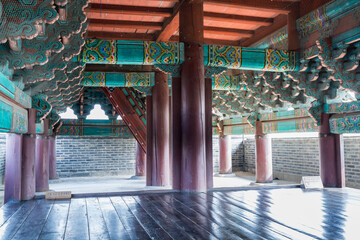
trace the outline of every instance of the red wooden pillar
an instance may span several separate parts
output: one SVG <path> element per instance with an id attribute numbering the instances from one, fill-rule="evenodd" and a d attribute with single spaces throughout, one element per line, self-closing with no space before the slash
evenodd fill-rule
<path id="1" fill-rule="evenodd" d="M 171 149 L 172 159 L 172 183 L 173 189 L 177 190 L 181 190 L 181 160 L 182 148 L 181 131 L 182 133 L 181 124 L 181 78 L 172 78 L 172 104 L 171 113 L 172 117 L 171 118 L 172 122 L 171 127 L 171 135 L 172 139 L 171 143 L 172 145 Z"/>
<path id="2" fill-rule="evenodd" d="M 37 110 L 33 108 L 28 110 L 28 133 L 23 135 L 22 158 L 22 162 L 21 185 L 21 200 L 27 200 L 32 199 L 35 195 L 35 159 L 36 137 L 36 114 Z"/>
<path id="3" fill-rule="evenodd" d="M 343 138 L 341 134 L 334 134 L 330 133 L 329 119 L 330 115 L 328 114 L 321 114 L 321 124 L 319 130 L 319 139 L 320 161 L 320 174 L 324 187 L 345 187 L 345 178 L 344 155 L 344 145 Z"/>
<path id="4" fill-rule="evenodd" d="M 36 184 L 36 191 L 39 192 L 48 191 L 49 189 L 49 154 L 48 150 L 49 144 L 48 145 L 49 125 L 49 119 L 45 119 L 44 122 L 44 134 L 42 135 L 37 135 L 36 142 L 35 164 Z"/>
<path id="5" fill-rule="evenodd" d="M 56 169 L 56 136 L 50 136 L 48 142 L 49 140 L 49 179 L 55 179 L 57 178 Z"/>
<path id="6" fill-rule="evenodd" d="M 169 153 L 170 143 L 170 137 L 169 133 L 170 129 L 169 120 L 169 95 L 168 78 L 167 74 L 160 72 L 155 72 L 155 85 L 152 92 L 152 105 L 153 103 L 152 114 L 153 117 L 152 122 L 152 143 L 153 147 L 152 154 L 152 186 L 166 186 L 170 185 L 170 168 L 169 161 L 170 157 Z"/>
<path id="7" fill-rule="evenodd" d="M 138 142 L 136 142 L 136 176 L 145 176 L 145 169 L 146 155 L 144 151 L 141 146 L 140 146 Z"/>
<path id="8" fill-rule="evenodd" d="M 207 185 L 207 189 L 209 189 L 213 188 L 213 150 L 212 143 L 213 145 L 212 138 L 212 79 L 210 78 L 206 78 L 205 81 L 205 120 L 206 142 L 206 173 Z"/>
<path id="9" fill-rule="evenodd" d="M 220 174 L 231 174 L 232 172 L 232 153 L 231 140 L 231 136 L 229 135 L 223 135 L 219 137 L 219 141 L 220 161 Z"/>
<path id="10" fill-rule="evenodd" d="M 5 203 L 11 200 L 17 201 L 21 201 L 21 175 L 22 141 L 22 134 L 8 133 L 6 139 L 6 153 L 5 172 L 5 176 L 4 203 Z"/>
<path id="11" fill-rule="evenodd" d="M 152 96 L 147 96 L 146 99 L 146 129 L 147 127 L 146 138 L 147 143 L 146 147 L 147 149 L 146 158 L 146 186 L 152 186 L 152 153 L 153 149 L 152 140 Z"/>
<path id="12" fill-rule="evenodd" d="M 179 27 L 180 41 L 185 43 L 185 60 L 182 65 L 181 76 L 181 102 L 180 106 L 174 106 L 174 108 L 181 107 L 181 132 L 182 136 L 181 173 L 181 190 L 203 191 L 207 189 L 206 166 L 206 151 L 205 112 L 205 85 L 203 55 L 203 2 L 199 0 L 196 1 L 184 1 L 180 7 L 180 25 Z"/>
<path id="13" fill-rule="evenodd" d="M 263 133 L 262 129 L 262 125 L 260 121 L 256 121 L 255 133 L 256 149 L 256 182 L 259 183 L 270 183 L 273 181 L 272 160 L 272 154 L 271 139 L 267 135 Z"/>

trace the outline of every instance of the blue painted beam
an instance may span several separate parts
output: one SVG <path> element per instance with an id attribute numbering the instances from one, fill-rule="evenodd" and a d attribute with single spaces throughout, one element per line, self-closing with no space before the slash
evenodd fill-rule
<path id="1" fill-rule="evenodd" d="M 87 41 L 80 55 L 72 60 L 86 63 L 99 64 L 118 64 L 141 65 L 178 65 L 183 62 L 184 54 L 183 43 L 165 42 L 151 42 L 129 41 L 92 39 Z M 239 69 L 265 71 L 297 71 L 299 67 L 299 53 L 282 50 L 246 48 L 244 48 L 234 46 L 204 45 L 204 65 L 210 67 L 219 67 L 233 69 Z"/>

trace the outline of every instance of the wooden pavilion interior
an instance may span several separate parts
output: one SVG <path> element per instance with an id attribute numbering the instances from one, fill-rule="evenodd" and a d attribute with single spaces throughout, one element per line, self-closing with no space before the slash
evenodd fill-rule
<path id="1" fill-rule="evenodd" d="M 343 133 L 360 133 L 360 0 L 77 0 L 1 0 L 0 5 L 0 132 L 6 133 L 5 204 L 0 210 L 0 239 L 355 239 L 360 235 L 355 223 L 359 218 L 360 194 L 358 190 L 345 188 L 344 146 Z M 156 193 L 146 192 L 128 194 L 96 195 L 55 201 L 35 198 L 35 192 L 49 191 L 49 179 L 56 179 L 56 136 L 132 136 L 137 140 L 136 176 L 146 176 L 146 186 L 171 186 L 173 190 Z M 298 186 L 290 188 L 273 187 L 271 140 L 270 133 L 318 132 L 320 153 L 319 157 L 320 175 L 324 190 L 304 190 Z M 220 174 L 231 174 L 231 154 L 229 150 L 229 135 L 255 134 L 256 148 L 256 182 L 261 187 L 242 191 L 238 189 L 219 191 L 213 189 L 212 135 L 219 135 L 220 153 Z M 98 121 L 85 119 L 96 104 L 100 104 L 110 120 Z M 61 119 L 60 114 L 65 112 L 70 107 L 79 119 Z"/>

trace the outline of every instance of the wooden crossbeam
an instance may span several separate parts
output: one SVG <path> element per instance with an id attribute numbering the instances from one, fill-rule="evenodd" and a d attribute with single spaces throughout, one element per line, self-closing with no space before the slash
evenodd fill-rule
<path id="1" fill-rule="evenodd" d="M 121 40 L 125 40 L 144 41 L 153 41 L 155 36 L 153 34 L 133 33 L 112 32 L 95 31 L 89 31 L 87 37 L 90 38 L 104 39 Z"/>
<path id="2" fill-rule="evenodd" d="M 227 28 L 209 27 L 204 27 L 204 33 L 215 34 L 219 34 L 231 36 L 235 36 L 247 38 L 252 37 L 254 33 L 255 32 L 250 30 L 246 30 Z"/>
<path id="3" fill-rule="evenodd" d="M 205 3 L 208 3 L 212 5 L 224 7 L 228 7 L 245 9 L 252 10 L 271 12 L 281 14 L 287 14 L 291 11 L 287 8 L 293 3 L 291 2 L 278 1 L 262 0 L 204 0 Z"/>
<path id="4" fill-rule="evenodd" d="M 114 88 L 113 93 L 107 88 L 102 88 L 105 94 L 113 105 L 116 110 L 120 115 L 127 126 L 146 154 L 146 127 L 145 123 L 141 120 L 131 104 L 128 98 L 120 88 Z"/>
<path id="5" fill-rule="evenodd" d="M 227 14 L 208 12 L 204 12 L 204 19 L 209 20 L 225 22 L 234 23 L 238 23 L 256 25 L 265 26 L 269 26 L 273 23 L 273 19 L 271 18 L 267 18 L 257 17 L 238 15 Z"/>
<path id="6" fill-rule="evenodd" d="M 147 7 L 137 6 L 120 5 L 108 4 L 102 4 L 92 3 L 91 5 L 90 3 L 90 8 L 89 12 L 92 13 L 97 13 L 118 14 L 136 15 L 147 16 L 152 16 L 167 17 L 171 17 L 173 11 L 172 8 Z"/>
<path id="7" fill-rule="evenodd" d="M 96 19 L 90 19 L 90 27 L 103 27 L 122 28 L 145 29 L 154 30 L 161 30 L 162 28 L 162 24 L 161 22 L 157 22 L 129 21 L 116 20 Z"/>
<path id="8" fill-rule="evenodd" d="M 173 9 L 173 12 L 172 16 L 166 19 L 165 19 L 162 30 L 161 30 L 156 39 L 156 41 L 169 41 L 169 40 L 175 33 L 179 28 L 179 12 L 182 2 L 176 3 Z"/>

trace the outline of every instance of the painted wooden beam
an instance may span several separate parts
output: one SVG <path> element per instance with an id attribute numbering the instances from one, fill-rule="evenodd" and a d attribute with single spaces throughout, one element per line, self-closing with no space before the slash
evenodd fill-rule
<path id="1" fill-rule="evenodd" d="M 149 72 L 145 73 L 137 72 L 122 73 L 110 72 L 84 72 L 82 81 L 81 81 L 80 85 L 86 87 L 150 87 L 154 86 L 155 80 L 155 72 Z M 212 78 L 212 90 L 246 90 L 246 85 L 242 82 L 238 76 L 229 76 L 221 74 L 219 75 L 214 75 Z M 171 86 L 171 76 L 172 75 L 168 74 L 168 78 L 169 86 Z"/>
<path id="2" fill-rule="evenodd" d="M 360 112 L 354 112 L 356 113 L 340 114 L 336 114 L 330 117 L 329 123 L 330 125 L 330 129 L 331 133 L 339 134 L 348 133 L 360 133 Z"/>
<path id="3" fill-rule="evenodd" d="M 300 18 L 296 20 L 297 27 L 298 33 L 299 31 L 300 36 L 304 37 L 321 28 L 330 22 L 328 21 L 337 19 L 341 17 L 345 14 L 348 14 L 356 10 L 360 6 L 360 2 L 357 0 L 336 0 L 338 1 L 333 1 L 319 8 Z"/>
<path id="4" fill-rule="evenodd" d="M 1 95 L 0 96 L 0 132 L 22 133 L 26 133 L 28 129 L 28 114 L 27 110 L 23 108 L 10 99 Z"/>
<path id="5" fill-rule="evenodd" d="M 162 23 L 160 22 L 137 21 L 114 20 L 104 19 L 90 19 L 90 24 L 89 29 L 90 31 L 92 27 L 102 27 L 121 28 L 142 29 L 157 30 L 161 30 L 162 28 Z"/>
<path id="6" fill-rule="evenodd" d="M 155 80 L 155 72 L 143 73 L 135 72 L 131 73 L 127 73 L 97 72 L 84 72 L 84 77 L 81 82 L 81 86 L 92 87 L 132 87 L 136 86 L 145 87 L 149 87 L 154 86 Z"/>
<path id="7" fill-rule="evenodd" d="M 81 54 L 73 61 L 83 61 L 84 63 L 105 64 L 158 65 L 177 65 L 183 62 L 184 56 L 184 47 L 183 43 L 164 42 L 117 41 L 113 40 L 103 40 L 94 39 L 88 40 Z M 232 46 L 208 45 L 204 45 L 203 49 L 204 61 L 204 65 L 210 67 L 219 67 L 233 69 L 258 70 L 267 71 L 294 71 L 298 70 L 299 64 L 299 54 L 296 52 L 290 52 L 282 50 L 264 49 L 244 48 Z"/>
<path id="8" fill-rule="evenodd" d="M 184 60 L 183 51 L 183 43 L 161 42 L 134 41 L 106 40 L 92 39 L 87 41 L 82 51 L 78 57 L 73 59 L 75 61 L 81 61 L 85 63 L 106 64 L 120 64 L 143 65 L 168 64 L 173 65 L 180 64 Z"/>
<path id="9" fill-rule="evenodd" d="M 98 120 L 76 119 L 78 120 L 63 119 L 61 127 L 60 127 L 58 135 L 82 136 L 132 136 L 131 132 L 126 125 L 122 121 L 116 120 Z"/>
<path id="10" fill-rule="evenodd" d="M 360 101 L 356 101 L 356 102 L 343 103 L 327 104 L 324 105 L 324 112 L 327 113 L 345 113 L 360 112 Z"/>
<path id="11" fill-rule="evenodd" d="M 123 5 L 105 4 L 92 3 L 90 6 L 89 12 L 92 13 L 113 14 L 120 14 L 133 15 L 148 16 L 169 17 L 170 17 L 172 13 L 172 9 L 170 8 L 149 7 L 135 6 Z"/>
<path id="12" fill-rule="evenodd" d="M 271 18 L 266 18 L 249 16 L 239 15 L 228 14 L 218 13 L 208 12 L 204 12 L 204 19 L 207 20 L 217 21 L 224 22 L 239 24 L 259 25 L 260 26 L 269 26 L 273 23 L 273 19 Z"/>

